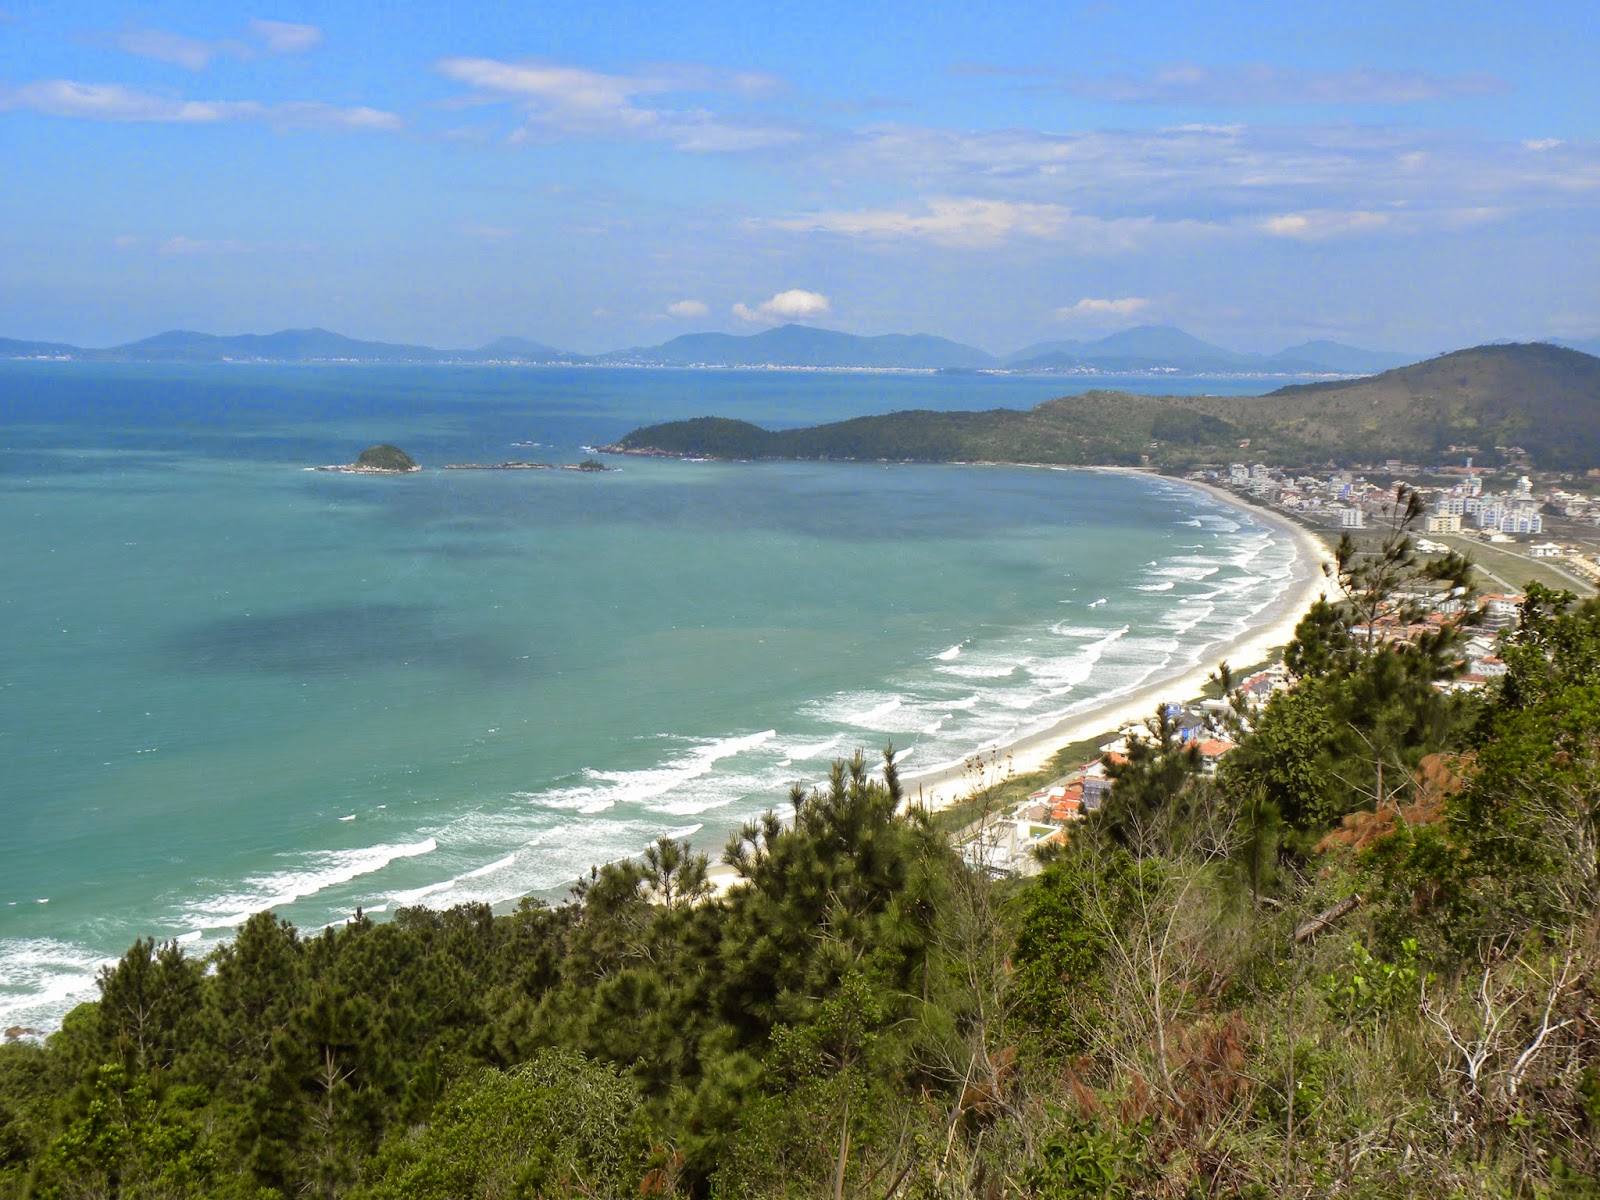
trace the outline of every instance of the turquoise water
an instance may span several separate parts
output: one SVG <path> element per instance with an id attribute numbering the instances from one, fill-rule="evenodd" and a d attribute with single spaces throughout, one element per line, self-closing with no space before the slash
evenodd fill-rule
<path id="1" fill-rule="evenodd" d="M 524 457 L 571 461 L 636 424 L 710 410 L 784 424 L 895 408 L 1029 406 L 1060 381 L 754 372 L 62 367 L 0 367 L 0 553 L 7 568 L 0 598 L 0 797 L 7 835 L 0 881 L 0 1024 L 49 1024 L 92 988 L 93 969 L 143 934 L 209 946 L 249 913 L 270 905 L 305 928 L 410 904 L 557 896 L 590 864 L 636 852 L 663 833 L 688 837 L 714 853 L 738 822 L 782 799 L 790 781 L 821 778 L 833 757 L 892 741 L 913 771 L 1040 728 L 1100 696 L 1187 669 L 1274 599 L 1295 550 L 1277 532 L 1176 483 L 1088 471 L 834 464 L 714 464 L 625 459 L 609 474 L 436 472 L 389 479 L 305 472 L 305 464 L 348 460 L 366 443 L 394 440 L 425 463 Z"/>

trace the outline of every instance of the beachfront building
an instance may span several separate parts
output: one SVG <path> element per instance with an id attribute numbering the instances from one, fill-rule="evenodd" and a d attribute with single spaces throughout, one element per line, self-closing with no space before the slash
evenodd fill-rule
<path id="1" fill-rule="evenodd" d="M 1233 742 L 1221 739 L 1214 738 L 1201 741 L 1197 746 L 1201 759 L 1201 775 L 1208 777 L 1215 776 L 1221 759 L 1236 746 Z"/>
<path id="2" fill-rule="evenodd" d="M 1366 524 L 1364 509 L 1358 506 L 1350 506 L 1339 510 L 1341 528 L 1348 529 L 1357 529 L 1364 528 Z"/>
<path id="3" fill-rule="evenodd" d="M 1524 595 L 1491 593 L 1480 596 L 1481 627 L 1496 634 L 1508 628 L 1515 628 L 1520 622 L 1520 606 L 1525 599 Z"/>

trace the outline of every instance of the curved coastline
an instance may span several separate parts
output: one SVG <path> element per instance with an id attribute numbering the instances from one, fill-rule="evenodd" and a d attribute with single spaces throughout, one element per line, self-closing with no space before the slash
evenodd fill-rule
<path id="1" fill-rule="evenodd" d="M 1211 647 L 1210 659 L 1184 672 L 1099 699 L 1086 707 L 1066 714 L 1046 728 L 1007 743 L 979 746 L 961 760 L 901 774 L 901 783 L 909 801 L 931 809 L 945 808 L 1008 776 L 1043 770 L 1062 748 L 1150 716 L 1156 705 L 1165 700 L 1188 700 L 1200 694 L 1217 664 L 1225 660 L 1237 668 L 1258 664 L 1292 640 L 1295 626 L 1317 598 L 1332 595 L 1333 584 L 1322 566 L 1333 558 L 1322 542 L 1306 528 L 1271 510 L 1246 504 L 1230 491 L 1202 482 L 1132 468 L 1048 466 L 1052 469 L 1107 471 L 1176 483 L 1195 489 L 1286 534 L 1295 546 L 1296 556 L 1289 585 L 1232 641 Z"/>

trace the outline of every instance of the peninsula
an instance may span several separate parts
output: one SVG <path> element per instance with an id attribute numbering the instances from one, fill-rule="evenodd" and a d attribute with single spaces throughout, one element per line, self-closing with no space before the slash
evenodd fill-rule
<path id="1" fill-rule="evenodd" d="M 999 409 L 982 412 L 904 411 L 803 428 L 770 431 L 745 421 L 709 416 L 635 429 L 606 450 L 620 453 L 712 458 L 956 462 L 1028 462 L 1061 465 L 1145 466 L 1179 472 L 1240 457 L 1310 466 L 1438 459 L 1456 446 L 1474 446 L 1478 466 L 1508 465 L 1524 457 L 1547 470 L 1584 470 L 1600 459 L 1600 357 L 1542 343 L 1479 346 L 1366 378 L 1286 387 L 1262 396 L 1155 396 L 1100 390 L 1050 400 L 1026 411 Z"/>

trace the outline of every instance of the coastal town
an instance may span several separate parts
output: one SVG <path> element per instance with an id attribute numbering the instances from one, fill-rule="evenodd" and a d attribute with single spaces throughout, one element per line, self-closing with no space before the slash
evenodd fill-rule
<path id="1" fill-rule="evenodd" d="M 1480 586 L 1465 598 L 1447 589 L 1413 591 L 1351 631 L 1375 644 L 1404 645 L 1446 626 L 1460 626 L 1458 674 L 1435 685 L 1442 691 L 1481 691 L 1507 672 L 1499 651 L 1500 637 L 1518 625 L 1527 580 L 1586 596 L 1600 588 L 1600 496 L 1581 490 L 1580 481 L 1560 476 L 1535 483 L 1532 476 L 1474 467 L 1469 446 L 1464 465 L 1424 468 L 1394 460 L 1368 470 L 1331 469 L 1318 475 L 1247 462 L 1189 472 L 1189 481 L 1226 490 L 1297 522 L 1331 546 L 1347 535 L 1359 544 L 1396 530 L 1402 520 L 1396 502 L 1402 488 L 1419 496 L 1424 512 L 1408 532 L 1419 557 L 1462 551 L 1474 558 Z M 1153 720 L 1123 723 L 1084 762 L 1000 810 L 983 814 L 959 835 L 968 864 L 997 876 L 1038 874 L 1053 849 L 1067 845 L 1075 825 L 1101 809 L 1114 788 L 1117 768 L 1127 765 L 1130 741 L 1157 739 Z M 1280 660 L 1256 667 L 1229 695 L 1195 700 L 1163 699 L 1160 706 L 1165 735 L 1182 748 L 1195 748 L 1200 775 L 1211 776 L 1273 694 L 1293 683 Z"/>
<path id="2" fill-rule="evenodd" d="M 1275 509 L 1320 533 L 1359 535 L 1391 519 L 1396 487 L 1401 484 L 1420 495 L 1426 510 L 1422 523 L 1414 531 L 1419 552 L 1441 552 L 1444 548 L 1477 552 L 1488 546 L 1487 558 L 1524 557 L 1534 579 L 1549 571 L 1565 578 L 1565 585 L 1582 594 L 1600 584 L 1600 495 L 1580 490 L 1584 483 L 1595 489 L 1594 472 L 1580 480 L 1569 476 L 1544 477 L 1537 485 L 1529 474 L 1473 465 L 1472 447 L 1465 447 L 1464 465 L 1426 467 L 1392 460 L 1365 470 L 1332 469 L 1322 474 L 1299 473 L 1258 463 L 1234 463 L 1225 468 L 1191 471 L 1190 478 L 1230 489 L 1245 499 Z M 1522 455 L 1514 446 L 1506 451 L 1517 461 Z"/>

